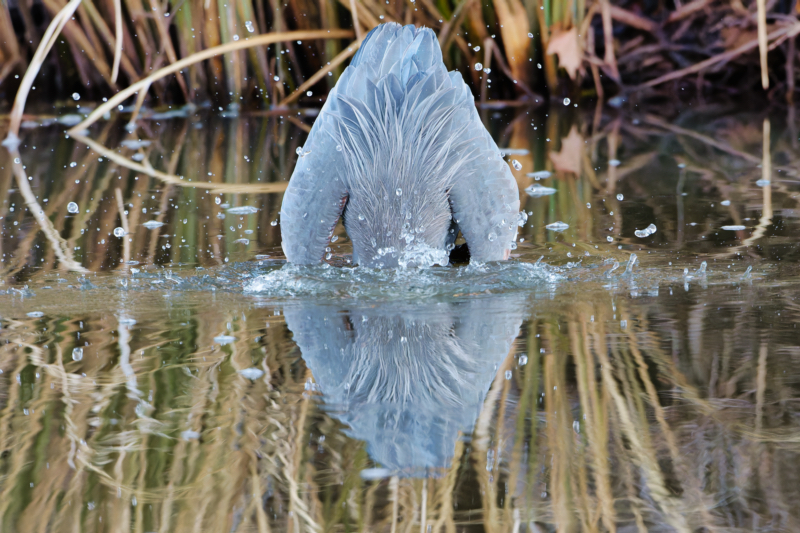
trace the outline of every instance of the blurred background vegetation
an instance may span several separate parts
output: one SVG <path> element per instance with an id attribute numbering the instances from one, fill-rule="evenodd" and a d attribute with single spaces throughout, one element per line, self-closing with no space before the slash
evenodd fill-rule
<path id="1" fill-rule="evenodd" d="M 0 105 L 9 108 L 24 73 L 31 63 L 42 68 L 30 96 L 32 103 L 74 103 L 72 95 L 91 102 L 100 100 L 164 67 L 213 47 L 265 35 L 275 35 L 279 42 L 231 52 L 182 69 L 147 85 L 145 107 L 184 104 L 264 108 L 299 100 L 302 105 L 318 106 L 366 32 L 378 24 L 390 21 L 432 27 L 439 36 L 447 67 L 459 70 L 480 99 L 542 103 L 546 97 L 621 99 L 630 97 L 671 98 L 688 94 L 738 94 L 768 90 L 767 96 L 792 98 L 795 89 L 796 35 L 800 31 L 795 0 L 622 0 L 491 0 L 81 0 L 1 0 L 0 13 Z M 47 39 L 46 29 L 61 10 L 77 8 L 45 58 L 34 58 L 34 50 Z M 288 31 L 348 29 L 351 37 L 290 39 Z M 314 75 L 312 82 L 295 91 Z"/>

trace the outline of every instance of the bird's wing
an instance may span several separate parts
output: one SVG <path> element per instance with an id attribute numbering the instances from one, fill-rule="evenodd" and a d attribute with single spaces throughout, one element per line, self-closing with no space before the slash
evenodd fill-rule
<path id="1" fill-rule="evenodd" d="M 506 260 L 517 235 L 520 203 L 517 183 L 490 134 L 481 121 L 474 103 L 474 97 L 458 72 L 447 72 L 435 34 L 429 29 L 385 23 L 371 32 L 354 59 L 355 69 L 349 69 L 341 81 L 341 95 L 348 100 L 338 104 L 342 116 L 357 114 L 347 108 L 362 107 L 361 114 L 366 116 L 371 111 L 380 117 L 382 106 L 375 103 L 383 93 L 389 95 L 410 131 L 419 130 L 420 137 L 432 141 L 417 144 L 427 148 L 419 154 L 427 168 L 435 168 L 433 179 L 439 179 L 448 190 L 452 214 L 469 247 L 471 258 L 478 261 Z"/>
<path id="2" fill-rule="evenodd" d="M 282 202 L 280 219 L 283 249 L 288 261 L 299 264 L 314 264 L 320 262 L 346 202 L 347 192 L 343 177 L 345 164 L 341 149 L 337 150 L 337 143 L 331 133 L 337 122 L 330 114 L 326 103 L 316 120 L 300 153 Z"/>
<path id="3" fill-rule="evenodd" d="M 342 212 L 349 193 L 346 177 L 348 170 L 347 150 L 342 149 L 345 137 L 354 138 L 360 147 L 372 142 L 371 133 L 364 128 L 362 112 L 368 115 L 380 105 L 376 100 L 382 93 L 377 91 L 375 83 L 388 77 L 406 79 L 419 71 L 430 67 L 431 62 L 441 64 L 441 54 L 431 31 L 415 40 L 418 30 L 412 26 L 402 27 L 396 24 L 384 24 L 372 30 L 328 97 L 303 147 L 283 199 L 281 214 L 282 246 L 289 262 L 303 264 L 314 264 L 321 261 L 333 230 Z M 403 96 L 399 86 L 393 91 Z"/>
<path id="4" fill-rule="evenodd" d="M 379 78 L 382 71 L 396 65 L 417 31 L 412 27 L 400 28 L 398 24 L 377 26 L 370 32 L 351 63 L 330 93 L 302 149 L 283 199 L 281 210 L 281 234 L 284 253 L 290 262 L 301 264 L 315 264 L 321 261 L 335 226 L 342 213 L 348 194 L 345 176 L 347 169 L 345 154 L 340 143 L 342 130 L 352 114 L 347 105 L 343 108 L 340 96 L 365 102 L 374 97 L 372 80 Z M 391 40 L 395 46 L 388 45 Z"/>
<path id="5" fill-rule="evenodd" d="M 494 141 L 482 123 L 473 102 L 474 98 L 458 72 L 450 72 L 453 86 L 459 82 L 462 87 L 461 99 L 470 102 L 469 106 L 460 106 L 460 115 L 457 120 L 464 124 L 460 134 L 463 140 L 459 144 L 457 157 L 468 160 L 463 162 L 450 191 L 449 197 L 454 218 L 469 248 L 471 259 L 483 262 L 507 259 L 517 234 L 520 203 L 517 183 Z"/>

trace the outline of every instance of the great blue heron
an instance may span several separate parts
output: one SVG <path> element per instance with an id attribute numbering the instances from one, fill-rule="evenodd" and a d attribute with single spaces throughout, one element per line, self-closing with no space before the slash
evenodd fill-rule
<path id="1" fill-rule="evenodd" d="M 518 293 L 483 296 L 456 302 L 372 302 L 361 305 L 295 301 L 283 309 L 287 324 L 333 415 L 348 426 L 348 435 L 365 441 L 371 458 L 396 475 L 423 476 L 450 465 L 458 433 L 470 434 L 498 368 L 510 352 L 526 313 L 527 295 Z"/>
<path id="2" fill-rule="evenodd" d="M 517 183 L 496 145 L 479 118 L 471 92 L 458 72 L 447 72 L 435 34 L 431 29 L 387 23 L 372 30 L 328 97 L 303 146 L 282 203 L 281 212 L 282 247 L 290 263 L 319 264 L 341 214 L 353 247 L 353 263 L 375 267 L 392 267 L 405 262 L 417 263 L 421 254 L 433 252 L 434 261 L 443 265 L 459 231 L 466 241 L 472 260 L 487 261 L 507 259 L 516 237 L 520 203 Z"/>

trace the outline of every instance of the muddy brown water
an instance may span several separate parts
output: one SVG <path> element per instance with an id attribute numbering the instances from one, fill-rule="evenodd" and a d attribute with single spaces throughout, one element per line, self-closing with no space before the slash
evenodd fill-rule
<path id="1" fill-rule="evenodd" d="M 338 226 L 328 265 L 307 269 L 284 265 L 277 210 L 311 117 L 171 113 L 143 120 L 132 134 L 119 122 L 100 123 L 88 135 L 89 144 L 70 138 L 45 118 L 26 124 L 19 154 L 0 151 L 0 529 L 12 532 L 453 531 L 800 531 L 800 311 L 798 138 L 791 117 L 691 112 L 667 119 L 645 113 L 588 115 L 569 110 L 483 110 L 486 125 L 522 169 L 516 172 L 527 217 L 510 263 L 381 272 L 350 268 L 347 234 Z"/>

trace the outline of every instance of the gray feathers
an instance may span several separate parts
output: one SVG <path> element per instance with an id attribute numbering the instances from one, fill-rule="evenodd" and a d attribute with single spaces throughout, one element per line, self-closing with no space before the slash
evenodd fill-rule
<path id="1" fill-rule="evenodd" d="M 524 316 L 526 296 L 513 294 L 487 297 L 451 304 L 416 304 L 368 305 L 344 309 L 334 305 L 302 304 L 284 309 L 287 324 L 330 410 L 343 422 L 349 425 L 351 436 L 365 441 L 372 458 L 396 473 L 410 475 L 448 466 L 458 433 L 469 433 L 481 409 L 485 396 L 501 362 L 507 357 Z"/>
<path id="2" fill-rule="evenodd" d="M 496 146 L 478 118 L 471 93 L 457 72 L 447 73 L 433 31 L 387 23 L 373 30 L 330 94 L 308 138 L 284 198 L 281 215 L 283 244 L 288 260 L 299 263 L 319 263 L 339 215 L 344 214 L 344 222 L 359 263 L 374 266 L 402 265 L 404 253 L 431 249 L 444 252 L 454 214 L 475 259 L 482 261 L 504 259 L 516 234 L 516 218 L 519 205 L 517 185 Z"/>

